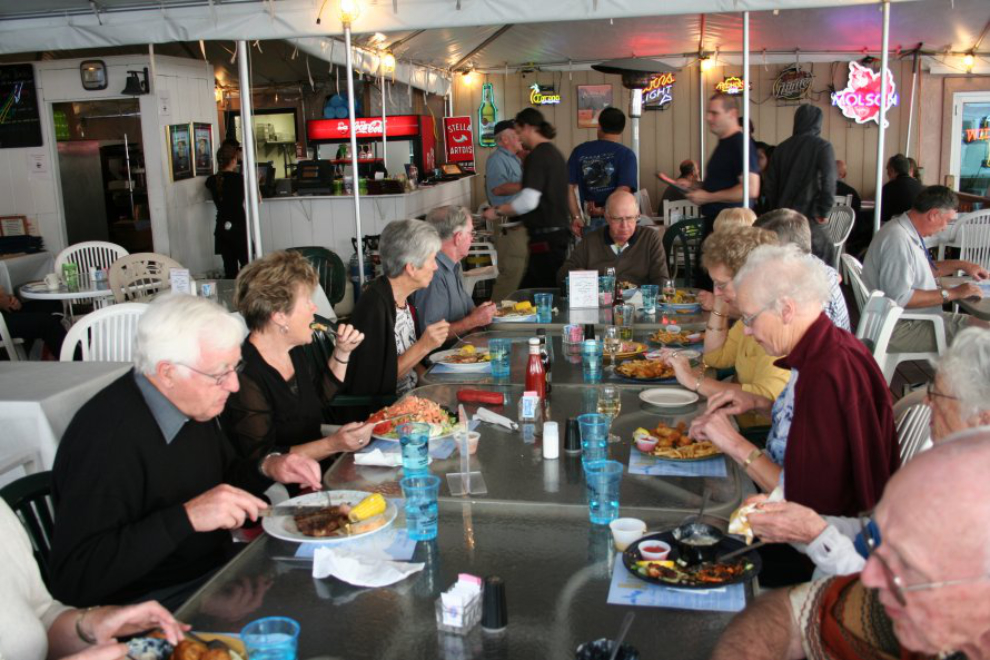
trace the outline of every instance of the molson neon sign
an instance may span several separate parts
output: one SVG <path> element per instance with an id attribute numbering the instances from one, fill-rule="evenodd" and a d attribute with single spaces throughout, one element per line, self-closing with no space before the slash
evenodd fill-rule
<path id="1" fill-rule="evenodd" d="M 649 84 L 643 91 L 643 100 L 644 108 L 656 110 L 664 110 L 672 103 L 672 87 L 675 80 L 674 74 L 670 72 L 666 72 L 653 76 L 650 80 Z"/>
<path id="2" fill-rule="evenodd" d="M 881 95 L 880 91 L 881 83 L 881 77 L 879 73 L 854 61 L 849 62 L 849 76 L 846 89 L 831 93 L 832 105 L 839 107 L 845 117 L 855 120 L 858 125 L 871 121 L 879 122 Z M 889 108 L 899 104 L 899 97 L 896 93 L 896 89 L 891 71 L 887 69 L 885 73 L 888 94 L 887 99 Z"/>
<path id="3" fill-rule="evenodd" d="M 561 97 L 559 93 L 555 93 L 552 86 L 544 86 L 534 83 L 531 87 L 530 102 L 534 105 L 554 105 L 561 103 Z"/>
<path id="4" fill-rule="evenodd" d="M 719 92 L 732 95 L 741 94 L 744 89 L 744 82 L 741 78 L 734 76 L 728 77 L 715 85 L 715 89 Z"/>

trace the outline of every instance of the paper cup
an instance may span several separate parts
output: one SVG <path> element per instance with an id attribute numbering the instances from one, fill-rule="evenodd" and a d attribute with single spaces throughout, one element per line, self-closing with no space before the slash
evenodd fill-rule
<path id="1" fill-rule="evenodd" d="M 647 527 L 645 522 L 641 520 L 633 518 L 618 518 L 609 524 L 612 534 L 615 547 L 617 551 L 625 551 L 630 544 L 640 538 L 645 534 Z"/>

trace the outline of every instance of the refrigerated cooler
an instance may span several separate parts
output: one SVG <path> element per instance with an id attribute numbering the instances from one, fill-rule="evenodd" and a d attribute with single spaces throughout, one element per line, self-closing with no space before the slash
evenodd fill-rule
<path id="1" fill-rule="evenodd" d="M 388 145 L 386 159 L 382 159 L 381 148 L 383 126 L 382 117 L 356 119 L 356 129 L 359 152 L 359 175 L 373 178 L 373 172 L 383 167 L 391 177 L 408 170 L 405 165 L 415 165 L 421 177 L 429 176 L 437 166 L 437 139 L 434 120 L 431 116 L 408 115 L 387 116 L 385 126 Z M 347 152 L 350 139 L 350 119 L 319 119 L 307 121 L 307 143 L 314 148 L 317 160 L 329 161 L 338 166 L 343 174 L 348 175 L 351 161 Z"/>

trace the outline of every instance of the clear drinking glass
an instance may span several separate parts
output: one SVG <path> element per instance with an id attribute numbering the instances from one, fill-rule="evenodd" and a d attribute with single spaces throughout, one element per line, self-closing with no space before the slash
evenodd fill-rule
<path id="1" fill-rule="evenodd" d="M 616 360 L 616 354 L 620 352 L 622 342 L 620 326 L 610 325 L 605 327 L 603 334 L 603 347 L 605 354 L 609 355 L 610 364 L 614 365 Z"/>
<path id="2" fill-rule="evenodd" d="M 649 284 L 640 286 L 640 291 L 642 299 L 642 309 L 644 314 L 651 315 L 656 313 L 657 300 L 660 288 L 658 285 Z"/>
<path id="3" fill-rule="evenodd" d="M 536 293 L 534 297 L 537 313 L 537 323 L 551 323 L 553 304 L 553 293 Z"/>
<path id="4" fill-rule="evenodd" d="M 403 468 L 405 474 L 427 473 L 429 458 L 428 454 L 429 446 L 430 425 L 425 423 L 406 423 L 399 427 L 400 442 Z"/>
<path id="5" fill-rule="evenodd" d="M 606 460 L 601 460 L 585 464 L 585 475 L 589 507 L 589 517 L 592 524 L 605 525 L 618 518 L 620 486 L 623 469 L 622 464 L 616 461 Z"/>
<path id="6" fill-rule="evenodd" d="M 609 418 L 610 428 L 614 421 L 621 411 L 621 398 L 619 389 L 611 385 L 605 385 L 598 393 L 597 412 Z M 620 441 L 620 437 L 618 435 L 608 432 L 608 443 L 616 443 Z"/>
<path id="7" fill-rule="evenodd" d="M 249 660 L 296 660 L 298 639 L 300 628 L 299 623 L 292 619 L 285 617 L 266 617 L 254 621 L 246 625 L 240 633 Z"/>
<path id="8" fill-rule="evenodd" d="M 401 478 L 400 484 L 405 500 L 405 512 L 408 535 L 411 540 L 430 540 L 436 538 L 438 529 L 438 512 L 437 501 L 440 478 L 430 474 L 418 475 Z"/>
<path id="9" fill-rule="evenodd" d="M 631 304 L 622 304 L 613 306 L 613 318 L 615 325 L 620 327 L 620 336 L 623 341 L 632 341 L 633 335 L 635 316 L 635 307 Z"/>
<path id="10" fill-rule="evenodd" d="M 607 416 L 596 413 L 585 413 L 577 417 L 581 437 L 582 455 L 582 461 L 586 464 L 596 461 L 607 460 L 608 433 L 610 422 Z"/>
<path id="11" fill-rule="evenodd" d="M 496 379 L 507 379 L 510 375 L 511 368 L 512 340 L 509 338 L 494 338 L 489 340 L 488 347 L 491 357 L 491 364 L 492 376 Z"/>
<path id="12" fill-rule="evenodd" d="M 599 278 L 599 307 L 611 307 L 613 302 L 615 282 L 615 277 L 608 275 L 601 275 Z"/>
<path id="13" fill-rule="evenodd" d="M 582 342 L 582 359 L 583 375 L 585 382 L 592 383 L 596 383 L 601 381 L 603 368 L 602 363 L 603 345 L 601 341 L 590 339 Z"/>

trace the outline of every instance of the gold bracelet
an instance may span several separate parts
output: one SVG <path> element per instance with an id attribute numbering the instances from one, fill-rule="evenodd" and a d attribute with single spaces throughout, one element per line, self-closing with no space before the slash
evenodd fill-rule
<path id="1" fill-rule="evenodd" d="M 713 309 L 711 310 L 711 314 L 716 315 L 714 316 L 723 317 L 723 319 L 726 315 Z"/>
<path id="2" fill-rule="evenodd" d="M 81 624 L 83 619 L 88 613 L 98 608 L 95 606 L 80 610 L 75 621 L 75 631 L 80 640 L 90 645 L 95 645 L 98 641 L 83 630 Z"/>
<path id="3" fill-rule="evenodd" d="M 753 462 L 763 455 L 763 450 L 758 448 L 754 448 L 754 450 L 748 455 L 747 459 L 743 462 L 742 467 L 745 471 Z"/>

